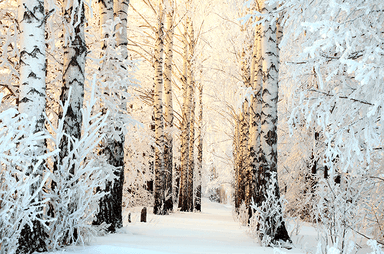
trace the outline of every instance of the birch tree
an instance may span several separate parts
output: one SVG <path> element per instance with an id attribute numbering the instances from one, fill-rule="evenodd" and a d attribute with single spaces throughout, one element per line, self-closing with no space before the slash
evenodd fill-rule
<path id="1" fill-rule="evenodd" d="M 202 132 L 203 122 L 203 86 L 201 83 L 198 88 L 199 94 L 199 105 L 197 133 L 197 156 L 196 169 L 194 173 L 195 185 L 196 185 L 194 193 L 194 209 L 197 211 L 201 211 L 201 205 L 202 177 L 203 155 L 203 136 Z"/>
<path id="2" fill-rule="evenodd" d="M 127 44 L 128 46 L 127 29 L 128 9 L 130 2 L 130 0 L 114 0 L 114 12 L 116 17 L 119 18 L 120 22 L 116 26 L 116 30 L 119 31 L 116 35 L 116 45 L 119 50 L 121 53 L 123 59 L 128 59 L 128 55 Z"/>
<path id="3" fill-rule="evenodd" d="M 263 76 L 262 68 L 261 33 L 261 25 L 256 25 L 255 29 L 255 33 L 253 49 L 252 60 L 253 67 L 251 71 L 251 83 L 253 90 L 253 96 L 251 97 L 250 114 L 250 129 L 249 152 L 251 168 L 253 177 L 252 178 L 252 197 L 256 203 L 260 203 L 261 197 L 259 189 L 260 189 L 259 180 L 258 180 L 260 175 L 259 170 L 259 156 L 261 147 L 260 146 L 260 135 L 261 117 L 262 97 L 261 99 Z"/>
<path id="4" fill-rule="evenodd" d="M 240 134 L 241 130 L 241 123 L 240 118 L 241 118 L 240 114 L 236 114 L 235 119 L 234 143 L 233 148 L 235 152 L 234 157 L 235 178 L 234 183 L 235 181 L 235 207 L 237 212 L 240 207 L 241 204 L 244 199 L 243 180 L 243 174 L 242 157 L 241 140 L 240 142 L 241 136 Z"/>
<path id="5" fill-rule="evenodd" d="M 99 211 L 93 224 L 98 225 L 105 223 L 109 224 L 108 231 L 110 232 L 114 232 L 123 226 L 122 217 L 122 200 L 124 177 L 124 143 L 125 137 L 122 126 L 117 126 L 119 114 L 111 114 L 110 118 L 110 122 L 114 124 L 109 128 L 113 129 L 108 133 L 119 133 L 116 135 L 106 135 L 101 144 L 101 149 L 100 153 L 106 156 L 109 164 L 116 168 L 115 173 L 116 178 L 113 182 L 107 182 L 104 191 L 109 193 L 99 201 Z M 102 43 L 102 61 L 100 70 L 102 77 L 102 82 L 110 82 L 114 78 L 110 76 L 111 72 L 105 71 L 110 68 L 114 61 L 108 53 L 114 50 L 114 45 L 109 43 L 108 38 L 113 36 L 116 34 L 110 32 L 110 26 L 113 25 L 114 15 L 114 4 L 113 0 L 99 0 L 101 33 Z M 126 52 L 123 45 L 121 48 L 123 57 Z M 123 38 L 120 38 L 120 43 L 123 43 Z M 125 5 L 119 5 L 119 7 L 125 7 Z M 120 14 L 123 15 L 124 11 Z"/>
<path id="6" fill-rule="evenodd" d="M 193 200 L 194 202 L 194 180 L 195 160 L 194 161 L 195 153 L 195 148 L 194 150 L 195 142 L 195 127 L 194 129 L 195 121 L 195 109 L 196 107 L 195 102 L 193 97 L 192 108 L 191 106 L 190 130 L 189 151 L 189 164 L 188 168 L 187 193 L 187 199 L 188 211 L 193 211 L 194 207 Z"/>
<path id="7" fill-rule="evenodd" d="M 164 159 L 165 181 L 165 208 L 166 212 L 171 212 L 173 209 L 173 197 L 172 193 L 173 169 L 173 139 L 172 135 L 173 121 L 173 110 L 172 87 L 172 72 L 173 50 L 174 26 L 174 0 L 169 0 L 167 8 L 165 9 L 166 13 L 165 41 L 165 51 L 164 74 L 164 122 L 166 127 L 164 141 L 165 141 L 164 152 Z"/>
<path id="8" fill-rule="evenodd" d="M 61 91 L 60 100 L 63 106 L 68 100 L 68 108 L 64 115 L 62 109 L 59 113 L 59 118 L 64 118 L 64 124 L 63 129 L 66 134 L 61 138 L 59 146 L 60 150 L 58 161 L 55 162 L 56 171 L 61 166 L 64 158 L 68 157 L 73 148 L 72 139 L 80 140 L 81 136 L 82 116 L 82 112 L 84 96 L 85 68 L 85 57 L 87 52 L 87 48 L 85 43 L 84 28 L 85 20 L 84 3 L 80 0 L 63 0 L 64 27 L 64 44 L 63 85 Z M 71 232 L 65 232 L 66 237 L 70 242 L 78 238 L 78 233 L 75 228 L 73 236 L 67 235 Z M 74 164 L 68 169 L 71 177 L 75 174 L 74 169 Z M 70 203 L 69 212 L 75 211 L 76 207 L 75 203 Z M 76 158 L 68 158 L 71 160 Z"/>
<path id="9" fill-rule="evenodd" d="M 164 44 L 164 9 L 163 4 L 160 0 L 158 6 L 157 20 L 158 24 L 156 32 L 155 52 L 153 65 L 155 70 L 154 87 L 154 105 L 155 135 L 155 159 L 154 164 L 155 178 L 154 199 L 155 197 L 154 212 L 156 214 L 165 214 L 165 183 L 164 160 L 164 128 L 163 105 L 162 99 L 163 81 L 163 66 Z"/>
<path id="10" fill-rule="evenodd" d="M 191 88 L 188 82 L 188 51 L 189 53 L 188 44 L 188 28 L 190 24 L 190 20 L 189 15 L 185 20 L 184 32 L 183 37 L 183 75 L 182 79 L 183 83 L 183 96 L 182 117 L 181 130 L 182 128 L 181 139 L 181 151 L 180 180 L 179 203 L 179 208 L 183 211 L 188 211 L 188 203 L 187 199 L 188 191 L 188 181 L 189 159 L 189 155 L 190 125 L 190 121 L 189 123 L 191 109 L 189 100 L 191 93 Z M 188 7 L 189 0 L 187 4 Z"/>
<path id="11" fill-rule="evenodd" d="M 83 106 L 84 92 L 85 68 L 85 57 L 87 52 L 87 48 L 85 44 L 84 29 L 85 16 L 84 9 L 84 3 L 80 0 L 64 0 L 63 2 L 65 27 L 64 40 L 64 56 L 63 79 L 63 85 L 60 98 L 64 105 L 65 101 L 69 100 L 69 108 L 66 115 L 64 116 L 65 120 L 64 130 L 72 138 L 80 139 L 81 135 L 82 114 L 81 110 Z M 68 138 L 64 136 L 61 145 L 60 157 L 61 159 L 68 155 L 68 150 L 71 146 Z M 72 175 L 74 173 L 73 169 L 69 169 Z M 61 111 L 59 115 L 63 113 Z"/>
<path id="12" fill-rule="evenodd" d="M 277 177 L 277 112 L 278 90 L 279 58 L 276 33 L 277 29 L 275 21 L 270 22 L 266 22 L 262 25 L 261 32 L 262 60 L 263 79 L 262 96 L 261 126 L 260 131 L 260 142 L 261 146 L 260 159 L 259 184 L 262 188 L 260 197 L 265 200 L 267 196 L 267 187 L 272 188 L 273 194 L 279 207 L 274 207 L 282 213 L 281 209 L 280 194 Z M 285 241 L 291 241 L 285 227 L 285 223 L 282 217 L 272 219 L 270 214 L 259 223 L 269 223 L 264 233 L 269 236 L 272 242 Z M 261 6 L 262 13 L 266 15 L 275 9 L 275 7 L 263 2 Z M 263 206 L 260 203 L 256 205 Z"/>
<path id="13" fill-rule="evenodd" d="M 249 143 L 249 124 L 250 120 L 249 103 L 248 98 L 245 99 L 242 105 L 242 110 L 240 118 L 240 135 L 241 139 L 240 142 L 240 146 L 242 157 L 241 159 L 242 163 L 242 189 L 244 197 L 242 197 L 245 204 L 248 209 L 251 201 L 251 173 L 249 151 L 248 145 Z M 245 45 L 242 52 L 241 57 L 241 68 L 243 83 L 247 89 L 250 85 L 250 65 L 249 58 L 247 55 L 249 49 L 247 43 L 248 45 L 248 38 L 246 38 Z"/>
<path id="14" fill-rule="evenodd" d="M 190 115 L 188 120 L 189 124 L 189 131 L 190 133 L 188 142 L 189 144 L 188 174 L 187 186 L 187 205 L 188 211 L 193 211 L 193 193 L 193 180 L 195 164 L 194 161 L 194 153 L 195 135 L 195 131 L 194 127 L 195 123 L 195 81 L 193 68 L 195 57 L 194 59 L 195 43 L 194 28 L 192 19 L 189 16 L 188 37 L 188 50 L 187 69 L 187 73 L 188 97 L 188 103 L 190 110 Z"/>
<path id="15" fill-rule="evenodd" d="M 46 85 L 45 80 L 46 63 L 45 48 L 45 22 L 44 1 L 40 0 L 18 0 L 18 19 L 20 39 L 20 49 L 19 70 L 20 74 L 19 85 L 20 89 L 18 111 L 27 114 L 35 133 L 36 132 L 43 132 L 45 128 Z M 19 241 L 18 253 L 31 253 L 35 251 L 42 252 L 47 250 L 45 242 L 46 235 L 41 220 L 33 220 L 33 224 L 32 229 L 27 223 L 23 228 Z M 42 197 L 42 193 L 36 193 L 41 184 L 44 172 L 44 166 L 42 163 L 36 171 L 31 165 L 29 174 L 33 174 L 33 177 L 38 179 L 30 188 L 31 195 L 36 195 L 37 202 L 41 201 Z M 36 157 L 45 154 L 45 140 L 41 139 L 35 143 L 33 153 L 29 156 Z M 38 163 L 36 159 L 32 163 Z"/>

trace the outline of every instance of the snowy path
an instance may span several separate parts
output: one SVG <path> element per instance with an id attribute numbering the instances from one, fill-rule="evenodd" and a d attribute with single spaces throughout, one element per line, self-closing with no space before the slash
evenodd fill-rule
<path id="1" fill-rule="evenodd" d="M 260 247 L 259 244 L 246 233 L 246 228 L 241 226 L 232 219 L 232 207 L 203 200 L 203 213 L 174 213 L 168 216 L 160 216 L 149 214 L 148 223 L 134 222 L 138 219 L 138 215 L 133 216 L 133 222 L 124 228 L 125 233 L 114 234 L 103 237 L 98 237 L 90 246 L 70 248 L 63 252 L 61 251 L 55 253 L 88 254 L 153 254 L 178 253 L 229 253 L 234 254 L 255 253 L 259 254 L 268 253 L 273 253 L 273 249 Z M 299 249 L 288 251 L 284 250 L 284 252 L 291 253 L 302 253 Z"/>

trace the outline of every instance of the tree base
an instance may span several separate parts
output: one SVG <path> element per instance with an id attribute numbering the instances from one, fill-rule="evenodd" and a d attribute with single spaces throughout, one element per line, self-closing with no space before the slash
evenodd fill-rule
<path id="1" fill-rule="evenodd" d="M 23 227 L 25 228 L 22 229 L 20 237 L 18 241 L 18 248 L 16 252 L 16 253 L 23 254 L 29 254 L 35 252 L 46 252 L 47 250 L 46 244 L 44 240 L 48 237 L 39 221 L 33 221 L 33 231 L 28 224 Z"/>

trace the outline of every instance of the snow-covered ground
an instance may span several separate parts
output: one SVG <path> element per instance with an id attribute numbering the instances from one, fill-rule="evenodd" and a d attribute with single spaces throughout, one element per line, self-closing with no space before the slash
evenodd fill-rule
<path id="1" fill-rule="evenodd" d="M 95 238 L 97 239 L 88 246 L 82 247 L 70 247 L 65 250 L 54 252 L 56 254 L 62 253 L 75 254 L 152 254 L 179 253 L 237 253 L 241 254 L 254 253 L 260 254 L 267 253 L 307 253 L 309 247 L 313 250 L 315 237 L 315 233 L 312 227 L 301 227 L 305 236 L 300 236 L 293 237 L 293 241 L 299 248 L 276 250 L 271 248 L 261 247 L 260 244 L 247 233 L 247 227 L 242 227 L 233 219 L 231 206 L 211 202 L 206 199 L 203 199 L 202 213 L 185 213 L 177 212 L 167 216 L 159 216 L 148 213 L 148 223 L 143 223 L 139 222 L 139 213 L 134 213 L 132 217 L 132 223 L 125 225 L 124 229 L 119 233 Z"/>

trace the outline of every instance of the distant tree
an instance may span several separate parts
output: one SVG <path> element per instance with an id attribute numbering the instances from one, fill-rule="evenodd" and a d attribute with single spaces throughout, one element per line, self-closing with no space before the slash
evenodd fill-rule
<path id="1" fill-rule="evenodd" d="M 154 106 L 155 138 L 155 148 L 154 146 L 155 154 L 154 163 L 155 181 L 154 196 L 155 200 L 154 209 L 155 214 L 166 214 L 165 205 L 165 186 L 164 157 L 164 126 L 163 103 L 163 83 L 164 85 L 163 73 L 164 40 L 164 8 L 163 3 L 159 0 L 157 18 L 157 25 L 155 47 L 154 61 L 153 66 L 155 70 L 154 87 Z"/>
<path id="2" fill-rule="evenodd" d="M 201 211 L 202 207 L 201 206 L 202 179 L 203 161 L 203 135 L 202 131 L 203 127 L 203 86 L 201 83 L 198 88 L 199 94 L 199 108 L 198 115 L 197 138 L 196 136 L 197 142 L 197 154 L 196 169 L 194 172 L 194 177 L 196 185 L 195 187 L 194 196 L 194 209 L 197 211 Z"/>
<path id="3" fill-rule="evenodd" d="M 188 56 L 189 52 L 188 41 L 188 30 L 191 21 L 188 14 L 185 20 L 184 30 L 183 37 L 183 71 L 182 75 L 183 87 L 183 101 L 182 112 L 181 135 L 181 154 L 180 177 L 180 182 L 179 201 L 178 205 L 181 211 L 189 211 L 188 204 L 188 182 L 189 160 L 189 152 L 190 144 L 189 146 L 190 136 L 190 121 L 191 103 L 188 99 L 192 99 L 191 83 L 188 81 Z M 189 2 L 188 0 L 187 5 L 188 7 Z"/>
<path id="4" fill-rule="evenodd" d="M 172 212 L 173 208 L 173 195 L 172 191 L 173 173 L 173 139 L 172 130 L 174 125 L 173 121 L 174 121 L 172 85 L 172 71 L 173 51 L 174 29 L 174 0 L 169 0 L 169 1 L 165 10 L 166 14 L 165 41 L 165 51 L 164 74 L 164 119 L 165 127 L 164 150 L 164 159 L 165 181 L 165 206 L 166 212 Z"/>
<path id="5" fill-rule="evenodd" d="M 195 140 L 195 110 L 196 106 L 195 97 L 195 78 L 194 74 L 195 50 L 195 35 L 194 26 L 191 17 L 188 28 L 188 56 L 187 63 L 188 67 L 187 76 L 187 80 L 188 88 L 190 93 L 188 98 L 190 110 L 190 116 L 188 120 L 189 124 L 189 133 L 190 131 L 189 140 L 189 155 L 188 164 L 187 197 L 187 203 L 188 211 L 193 211 L 194 205 L 193 206 L 194 186 L 193 188 L 194 180 L 195 158 L 194 154 Z"/>

